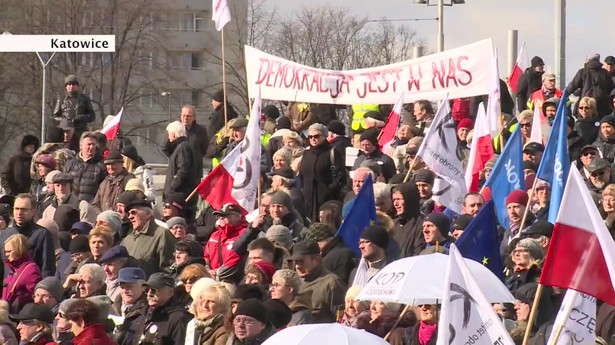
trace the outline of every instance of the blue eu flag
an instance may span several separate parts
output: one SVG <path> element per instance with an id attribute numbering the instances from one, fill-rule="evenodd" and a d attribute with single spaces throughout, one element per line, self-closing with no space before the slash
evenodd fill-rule
<path id="1" fill-rule="evenodd" d="M 357 256 L 361 257 L 361 253 L 358 245 L 362 232 L 368 227 L 376 223 L 376 210 L 373 187 L 373 180 L 369 174 L 359 191 L 347 216 L 335 235 L 341 235 L 345 243 Z"/>

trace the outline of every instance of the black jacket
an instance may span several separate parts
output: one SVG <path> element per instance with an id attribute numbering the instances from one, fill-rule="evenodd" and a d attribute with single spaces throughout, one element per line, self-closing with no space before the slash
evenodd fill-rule
<path id="1" fill-rule="evenodd" d="M 171 145 L 171 154 L 169 157 L 169 162 L 165 182 L 164 193 L 163 197 L 176 192 L 183 193 L 187 196 L 199 183 L 200 179 L 194 159 L 193 151 L 189 143 L 185 137 L 179 137 Z"/>
<path id="2" fill-rule="evenodd" d="M 212 133 L 212 135 L 217 132 L 224 127 L 225 124 L 224 107 L 222 103 L 211 115 L 209 121 L 210 124 L 207 130 L 208 133 Z M 238 115 L 231 104 L 227 102 L 227 121 L 230 121 L 232 119 L 237 118 Z"/>
<path id="3" fill-rule="evenodd" d="M 15 155 L 10 156 L 7 164 L 2 171 L 0 175 L 0 181 L 6 195 L 15 195 L 29 192 L 32 181 L 30 173 L 30 168 L 32 159 L 32 155 L 24 151 L 24 148 L 30 144 L 35 146 L 35 152 L 38 148 L 39 144 L 38 138 L 32 135 L 25 135 L 20 142 L 19 149 Z"/>
<path id="4" fill-rule="evenodd" d="M 141 345 L 171 345 L 184 344 L 185 340 L 186 330 L 188 323 L 193 316 L 186 311 L 183 305 L 177 303 L 172 299 L 164 305 L 154 309 L 150 308 L 140 317 L 133 322 L 138 325 L 138 329 L 134 335 L 134 339 Z"/>
<path id="5" fill-rule="evenodd" d="M 600 132 L 600 121 L 598 117 L 593 117 L 591 118 L 578 118 L 575 122 L 574 129 L 582 139 L 585 145 L 589 145 L 595 142 Z"/>
<path id="6" fill-rule="evenodd" d="M 82 159 L 79 153 L 75 158 L 66 163 L 65 172 L 70 173 L 73 177 L 73 192 L 80 200 L 84 200 L 90 203 L 93 201 L 101 183 L 107 175 L 107 171 L 102 158 L 98 154 L 86 161 Z"/>
<path id="7" fill-rule="evenodd" d="M 527 102 L 533 92 L 541 88 L 542 86 L 542 72 L 535 72 L 532 68 L 528 68 L 524 73 L 519 80 L 516 97 L 517 99 L 517 108 L 519 112 L 528 109 Z"/>
<path id="8" fill-rule="evenodd" d="M 343 136 L 336 136 L 330 143 L 331 146 L 340 150 L 345 153 L 345 149 L 348 147 L 352 147 L 352 144 L 350 138 Z"/>
<path id="9" fill-rule="evenodd" d="M 58 99 L 52 116 L 57 121 L 66 120 L 74 125 L 76 132 L 82 132 L 87 130 L 87 123 L 93 122 L 95 119 L 95 112 L 88 96 L 79 92 L 67 94 L 63 100 Z"/>
<path id="10" fill-rule="evenodd" d="M 354 259 L 356 256 L 345 244 L 341 236 L 337 236 L 326 245 L 321 251 L 323 259 L 323 265 L 325 269 L 337 275 L 342 281 L 347 282 L 349 281 L 350 274 L 355 265 Z"/>
<path id="11" fill-rule="evenodd" d="M 122 324 L 117 326 L 114 331 L 114 336 L 118 345 L 134 345 L 135 334 L 138 330 L 139 326 L 135 321 L 144 315 L 148 308 L 147 298 L 144 294 L 135 304 L 127 308 L 124 316 L 125 318 Z"/>
<path id="12" fill-rule="evenodd" d="M 600 133 L 597 140 L 592 144 L 597 147 L 603 158 L 610 162 L 609 163 L 613 163 L 615 159 L 615 138 L 611 138 L 609 139 L 604 137 Z"/>
<path id="13" fill-rule="evenodd" d="M 378 147 L 375 151 L 368 155 L 361 151 L 354 163 L 353 170 L 355 170 L 360 167 L 363 162 L 368 161 L 377 163 L 380 167 L 383 175 L 386 181 L 387 181 L 396 174 L 396 168 L 392 158 L 385 154 L 381 152 Z"/>
<path id="14" fill-rule="evenodd" d="M 423 217 L 420 212 L 420 198 L 418 190 L 414 182 L 407 182 L 397 186 L 395 190 L 400 192 L 404 199 L 404 213 L 395 219 L 395 233 L 393 237 L 401 249 L 400 258 L 418 255 L 426 246 L 422 231 Z"/>
<path id="15" fill-rule="evenodd" d="M 190 128 L 191 129 L 186 128 L 186 132 L 189 146 L 191 147 L 194 158 L 195 165 L 195 169 L 199 178 L 202 177 L 203 163 L 203 158 L 205 157 L 209 143 L 209 138 L 208 133 L 205 127 L 194 122 Z M 172 156 L 173 150 L 173 144 L 169 141 L 167 139 L 162 148 L 163 153 L 168 157 Z"/>
<path id="16" fill-rule="evenodd" d="M 599 117 L 602 117 L 610 113 L 613 109 L 610 100 L 610 94 L 614 87 L 613 81 L 606 70 L 602 68 L 602 64 L 598 61 L 590 61 L 585 64 L 584 68 L 578 70 L 575 76 L 568 86 L 567 89 L 570 95 L 571 94 L 580 89 L 581 92 L 580 96 L 583 97 L 587 96 L 596 99 L 597 108 Z"/>

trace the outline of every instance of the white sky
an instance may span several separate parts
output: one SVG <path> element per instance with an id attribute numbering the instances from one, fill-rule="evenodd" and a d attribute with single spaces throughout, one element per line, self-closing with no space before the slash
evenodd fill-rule
<path id="1" fill-rule="evenodd" d="M 498 49 L 501 77 L 505 79 L 508 75 L 507 47 L 508 31 L 514 29 L 519 31 L 519 46 L 525 41 L 529 58 L 535 55 L 542 56 L 548 70 L 553 67 L 555 34 L 554 25 L 555 0 L 466 0 L 465 4 L 444 8 L 444 35 L 445 49 L 454 47 L 491 37 Z M 567 0 L 566 82 L 570 81 L 577 70 L 582 66 L 588 53 L 600 53 L 602 62 L 607 55 L 615 55 L 615 31 L 612 24 L 613 18 L 613 0 Z M 276 8 L 279 13 L 286 15 L 304 6 L 316 6 L 328 4 L 333 6 L 350 8 L 351 13 L 373 19 L 385 18 L 390 19 L 437 18 L 437 8 L 415 4 L 410 0 L 265 0 L 265 3 Z M 432 51 L 436 51 L 437 21 L 405 21 L 424 38 Z"/>

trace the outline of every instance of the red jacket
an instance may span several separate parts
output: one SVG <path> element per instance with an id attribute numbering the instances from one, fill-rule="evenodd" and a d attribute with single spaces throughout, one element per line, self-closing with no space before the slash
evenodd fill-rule
<path id="1" fill-rule="evenodd" d="M 6 267 L 8 267 L 10 271 L 5 280 L 2 292 L 2 300 L 6 300 L 10 307 L 11 312 L 18 312 L 25 304 L 33 302 L 33 295 L 36 284 L 42 279 L 40 269 L 33 259 L 28 255 L 11 262 L 7 260 L 5 262 Z"/>
<path id="2" fill-rule="evenodd" d="M 233 249 L 233 244 L 238 237 L 246 231 L 247 227 L 247 222 L 243 220 L 238 225 L 232 226 L 227 224 L 225 227 L 219 227 L 210 237 L 205 247 L 204 258 L 209 264 L 212 269 L 217 269 L 223 266 L 230 268 L 235 266 L 239 262 L 241 258 Z M 220 247 L 221 252 L 218 251 Z M 220 263 L 222 260 L 222 266 Z"/>
<path id="3" fill-rule="evenodd" d="M 542 88 L 533 92 L 531 96 L 530 101 L 528 101 L 528 109 L 533 110 L 534 110 L 536 106 L 540 109 L 541 109 L 541 113 L 543 117 L 546 116 L 542 111 L 542 106 L 546 100 L 545 99 L 544 93 Z M 554 93 L 554 96 L 561 99 L 563 93 L 560 89 L 556 89 Z"/>
<path id="4" fill-rule="evenodd" d="M 72 340 L 72 345 L 117 345 L 117 343 L 106 333 L 102 324 L 94 324 L 84 328 L 83 331 Z"/>

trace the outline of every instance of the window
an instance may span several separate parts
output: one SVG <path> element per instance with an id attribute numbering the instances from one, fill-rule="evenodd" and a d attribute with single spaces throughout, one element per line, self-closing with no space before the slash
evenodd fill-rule
<path id="1" fill-rule="evenodd" d="M 196 32 L 200 32 L 205 30 L 205 20 L 201 13 L 193 12 L 184 12 L 180 14 L 180 30 L 183 31 Z"/>
<path id="2" fill-rule="evenodd" d="M 191 95 L 191 102 L 190 104 L 196 107 L 198 107 L 200 103 L 201 94 L 200 91 L 196 90 L 192 90 Z"/>
<path id="3" fill-rule="evenodd" d="M 202 54 L 200 53 L 191 53 L 191 60 L 190 69 L 195 70 L 201 69 L 202 65 Z"/>

